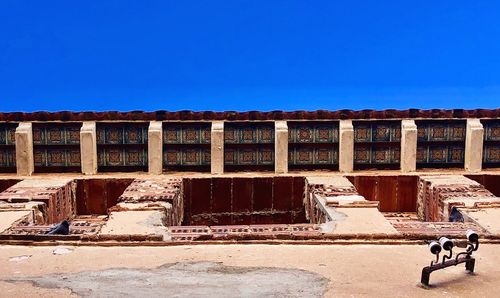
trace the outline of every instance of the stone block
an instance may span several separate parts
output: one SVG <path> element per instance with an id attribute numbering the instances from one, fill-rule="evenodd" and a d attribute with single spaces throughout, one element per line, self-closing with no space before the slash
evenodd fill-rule
<path id="1" fill-rule="evenodd" d="M 472 172 L 476 172 L 481 171 L 482 167 L 483 142 L 484 130 L 482 125 L 479 119 L 467 119 L 466 134 L 465 143 L 465 158 L 464 162 L 465 170 Z"/>
<path id="2" fill-rule="evenodd" d="M 216 121 L 212 123 L 211 134 L 211 174 L 224 174 L 224 121 Z"/>
<path id="3" fill-rule="evenodd" d="M 119 205 L 117 209 L 127 210 L 143 210 L 148 209 L 145 207 L 155 207 L 149 209 L 156 209 L 165 211 L 166 221 L 169 225 L 178 225 L 182 224 L 184 211 L 182 192 L 182 183 L 181 179 L 169 178 L 152 177 L 147 179 L 135 179 L 125 190 L 118 199 Z M 165 208 L 165 203 L 170 204 L 170 208 Z"/>
<path id="4" fill-rule="evenodd" d="M 401 145 L 401 151 L 400 166 L 402 172 L 412 172 L 416 171 L 416 164 L 417 142 L 417 127 L 414 120 L 402 120 Z"/>
<path id="5" fill-rule="evenodd" d="M 341 120 L 339 127 L 339 171 L 342 172 L 348 173 L 353 171 L 354 159 L 354 130 L 352 120 Z"/>
<path id="6" fill-rule="evenodd" d="M 97 173 L 97 150 L 96 127 L 96 122 L 84 122 L 81 129 L 80 134 L 81 165 L 82 173 L 86 175 L 92 175 Z"/>
<path id="7" fill-rule="evenodd" d="M 148 168 L 149 174 L 159 175 L 162 174 L 163 168 L 163 129 L 161 121 L 151 121 L 149 126 L 148 133 Z"/>
<path id="8" fill-rule="evenodd" d="M 288 172 L 288 137 L 289 139 L 287 121 L 276 121 L 275 124 L 275 172 L 280 174 Z"/>
<path id="9" fill-rule="evenodd" d="M 34 168 L 33 142 L 32 127 L 32 122 L 24 122 L 20 123 L 15 132 L 16 157 L 16 161 L 17 175 L 28 176 L 32 175 Z"/>

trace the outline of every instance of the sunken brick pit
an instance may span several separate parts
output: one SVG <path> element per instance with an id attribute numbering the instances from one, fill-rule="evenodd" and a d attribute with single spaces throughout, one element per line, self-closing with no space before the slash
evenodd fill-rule
<path id="1" fill-rule="evenodd" d="M 305 187 L 305 177 L 254 177 L 250 178 L 234 177 L 232 178 L 189 178 L 183 180 L 184 198 L 184 218 L 183 225 L 238 225 L 261 224 L 290 224 L 307 222 L 303 202 Z"/>
<path id="2" fill-rule="evenodd" d="M 497 186 L 500 180 L 500 175 L 387 175 L 278 175 L 226 176 L 218 177 L 187 175 L 180 177 L 163 175 L 159 176 L 121 177 L 65 177 L 57 178 L 35 177 L 23 179 L 0 179 L 0 215 L 2 219 L 0 241 L 43 241 L 60 240 L 94 242 L 145 242 L 168 243 L 202 241 L 334 241 L 339 239 L 406 240 L 429 239 L 438 235 L 461 236 L 467 228 L 480 231 L 482 235 L 495 239 L 497 230 L 488 222 L 482 225 L 485 212 L 494 213 L 500 206 Z M 65 219 L 70 221 L 70 235 L 45 235 L 51 226 Z M 452 207 L 458 208 L 465 218 L 464 222 L 449 222 L 448 217 Z"/>

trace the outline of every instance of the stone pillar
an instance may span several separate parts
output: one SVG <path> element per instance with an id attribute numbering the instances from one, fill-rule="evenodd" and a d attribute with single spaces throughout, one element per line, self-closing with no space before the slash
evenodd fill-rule
<path id="1" fill-rule="evenodd" d="M 148 133 L 148 168 L 149 174 L 158 175 L 162 174 L 163 170 L 163 123 L 160 121 L 151 121 L 149 126 Z"/>
<path id="2" fill-rule="evenodd" d="M 224 121 L 213 121 L 211 129 L 211 174 L 224 174 Z"/>
<path id="3" fill-rule="evenodd" d="M 348 173 L 353 171 L 354 161 L 354 131 L 353 127 L 352 120 L 340 120 L 339 131 L 339 171 Z"/>
<path id="4" fill-rule="evenodd" d="M 16 128 L 15 135 L 16 161 L 17 174 L 23 176 L 30 176 L 34 171 L 34 160 L 33 147 L 32 122 L 23 122 Z"/>
<path id="5" fill-rule="evenodd" d="M 482 125 L 479 119 L 467 119 L 466 135 L 465 146 L 465 171 L 476 172 L 481 171 L 482 167 L 483 145 L 484 130 Z"/>
<path id="6" fill-rule="evenodd" d="M 289 139 L 287 121 L 275 121 L 275 173 L 279 173 L 279 174 L 288 172 L 288 137 Z"/>
<path id="7" fill-rule="evenodd" d="M 81 129 L 80 134 L 81 165 L 82 173 L 86 175 L 92 175 L 97 173 L 97 150 L 96 127 L 96 122 L 84 122 Z"/>
<path id="8" fill-rule="evenodd" d="M 402 120 L 401 127 L 401 142 L 400 167 L 402 172 L 412 172 L 416 171 L 416 163 L 417 141 L 417 127 L 414 120 Z"/>

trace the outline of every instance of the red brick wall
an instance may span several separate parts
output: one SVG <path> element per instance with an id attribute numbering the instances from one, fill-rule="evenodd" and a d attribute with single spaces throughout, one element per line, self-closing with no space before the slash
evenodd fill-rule
<path id="1" fill-rule="evenodd" d="M 132 182 L 135 179 L 109 179 L 81 179 L 77 180 L 76 194 L 77 200 L 76 204 L 77 208 L 77 214 L 81 215 L 102 214 L 107 214 L 107 209 L 117 204 L 117 201 L 119 197 Z"/>
<path id="2" fill-rule="evenodd" d="M 303 200 L 305 181 L 303 177 L 261 177 L 257 178 L 202 178 L 184 179 L 184 225 L 221 225 L 256 224 L 306 223 Z"/>
<path id="3" fill-rule="evenodd" d="M 70 179 L 64 180 L 48 181 L 48 183 L 42 184 L 34 179 L 32 180 L 27 180 L 17 183 L 0 193 L 0 200 L 4 201 L 21 202 L 37 201 L 45 203 L 45 208 L 43 212 L 44 216 L 44 224 L 48 224 L 57 223 L 65 219 L 71 219 L 75 216 L 76 195 L 75 191 L 76 187 L 75 182 Z"/>
<path id="4" fill-rule="evenodd" d="M 446 176 L 439 177 L 427 176 L 422 176 L 419 180 L 418 194 L 420 203 L 418 214 L 420 219 L 426 221 L 448 221 L 448 215 L 453 206 L 464 206 L 467 201 L 474 200 L 485 202 L 496 202 L 498 199 L 489 191 L 481 185 L 475 184 L 477 183 L 463 176 L 453 177 L 449 180 L 446 180 Z"/>
<path id="5" fill-rule="evenodd" d="M 0 180 L 0 192 L 2 192 L 12 186 L 19 182 L 21 180 L 9 179 L 2 179 L 4 180 Z"/>
<path id="6" fill-rule="evenodd" d="M 364 196 L 367 200 L 380 202 L 379 209 L 382 212 L 416 212 L 417 208 L 417 198 L 418 176 L 409 176 L 399 175 L 397 176 L 349 176 L 347 177 L 356 188 L 360 195 Z"/>
<path id="7" fill-rule="evenodd" d="M 466 177 L 475 181 L 481 184 L 488 190 L 494 194 L 495 196 L 500 197 L 500 174 L 495 175 L 493 174 L 475 174 L 471 175 L 465 175 Z"/>

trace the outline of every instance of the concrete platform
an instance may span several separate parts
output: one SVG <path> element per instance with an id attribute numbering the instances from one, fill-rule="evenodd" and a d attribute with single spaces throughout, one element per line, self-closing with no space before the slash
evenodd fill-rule
<path id="1" fill-rule="evenodd" d="M 500 234 L 500 208 L 482 208 L 480 209 L 470 210 L 464 209 L 460 209 L 460 212 L 474 222 L 478 224 L 490 233 L 493 234 Z"/>
<path id="2" fill-rule="evenodd" d="M 325 228 L 322 230 L 335 234 L 386 234 L 393 235 L 399 233 L 382 214 L 375 208 L 336 208 L 332 213 L 335 217 L 335 221 L 324 224 Z"/>
<path id="3" fill-rule="evenodd" d="M 162 235 L 165 240 L 169 240 L 170 236 L 169 236 L 167 228 L 164 224 L 165 220 L 165 213 L 161 211 L 124 211 L 122 212 L 112 212 L 110 215 L 108 220 L 101 230 L 99 234 L 108 235 Z"/>
<path id="4" fill-rule="evenodd" d="M 397 231 L 377 208 L 379 202 L 368 201 L 362 196 L 357 191 L 353 184 L 345 177 L 314 177 L 306 177 L 309 188 L 310 204 L 316 212 L 311 209 L 310 213 L 323 214 L 318 219 L 322 221 L 321 230 L 326 233 L 339 235 L 347 234 L 383 234 L 394 235 L 399 233 Z"/>
<path id="5" fill-rule="evenodd" d="M 25 217 L 26 216 L 30 215 L 31 211 L 2 211 L 4 212 L 0 212 L 0 233 L 8 229 L 17 221 Z"/>

